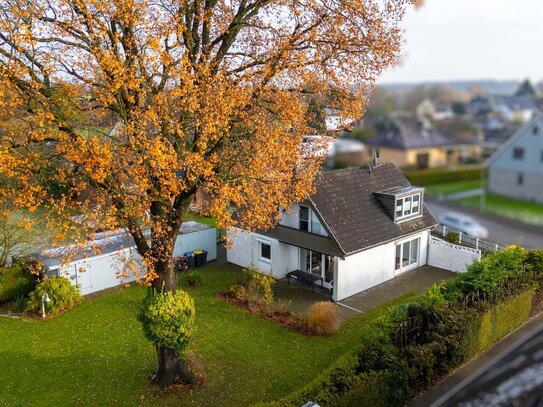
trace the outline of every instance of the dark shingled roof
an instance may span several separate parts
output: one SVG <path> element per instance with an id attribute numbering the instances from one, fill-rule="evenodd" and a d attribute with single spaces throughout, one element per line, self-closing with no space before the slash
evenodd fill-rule
<path id="1" fill-rule="evenodd" d="M 386 213 L 385 209 L 373 193 L 404 186 L 411 186 L 409 182 L 398 168 L 392 163 L 384 163 L 374 168 L 370 174 L 368 168 L 355 168 L 328 172 L 320 174 L 316 186 L 316 193 L 309 198 L 315 209 L 327 228 L 332 234 L 344 254 L 347 255 L 370 248 L 437 225 L 436 221 L 425 206 L 423 206 L 423 216 L 418 218 L 400 223 L 395 223 L 391 217 Z"/>

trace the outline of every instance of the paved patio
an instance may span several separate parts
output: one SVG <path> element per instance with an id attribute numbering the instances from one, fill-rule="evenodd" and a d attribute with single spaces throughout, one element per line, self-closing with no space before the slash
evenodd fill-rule
<path id="1" fill-rule="evenodd" d="M 391 301 L 403 295 L 410 293 L 423 293 L 434 284 L 450 279 L 454 278 L 457 274 L 453 272 L 429 266 L 424 266 L 412 271 L 404 274 L 393 279 L 347 298 L 338 302 L 341 307 L 341 304 L 353 309 L 351 315 L 360 312 L 365 312 L 384 303 Z"/>

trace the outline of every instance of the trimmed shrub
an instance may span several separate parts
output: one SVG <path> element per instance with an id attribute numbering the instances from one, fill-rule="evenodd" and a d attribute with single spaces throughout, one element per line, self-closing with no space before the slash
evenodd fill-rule
<path id="1" fill-rule="evenodd" d="M 535 288 L 531 288 L 511 298 L 504 302 L 499 303 L 480 317 L 478 324 L 473 327 L 473 331 L 469 336 L 466 345 L 467 352 L 466 358 L 471 359 L 511 332 L 524 323 L 527 319 L 532 307 L 532 300 L 535 294 Z"/>
<path id="2" fill-rule="evenodd" d="M 194 301 L 186 292 L 179 290 L 175 295 L 170 292 L 157 292 L 154 288 L 150 288 L 144 301 L 139 317 L 140 322 L 142 322 L 144 333 L 147 339 L 156 345 L 167 348 L 173 349 L 179 357 L 183 355 L 187 349 L 194 332 L 195 312 Z"/>
<path id="3" fill-rule="evenodd" d="M 0 303 L 22 296 L 26 296 L 36 287 L 35 276 L 30 272 L 28 268 L 21 264 L 16 264 L 10 267 L 0 269 Z"/>
<path id="4" fill-rule="evenodd" d="M 330 335 L 338 331 L 341 323 L 340 317 L 337 305 L 327 301 L 321 301 L 313 304 L 310 308 L 305 318 L 305 325 L 308 332 L 312 334 L 321 336 L 324 335 Z"/>
<path id="5" fill-rule="evenodd" d="M 189 271 L 191 272 L 186 272 L 183 277 L 188 286 L 194 288 L 202 285 L 203 280 L 201 274 L 198 274 L 200 273 L 193 271 Z"/>
<path id="6" fill-rule="evenodd" d="M 45 280 L 38 284 L 35 290 L 30 293 L 27 305 L 27 311 L 41 312 L 42 302 L 42 296 L 46 293 L 51 301 L 45 304 L 47 313 L 51 314 L 70 309 L 82 301 L 82 297 L 79 292 L 77 287 L 71 284 L 69 280 L 63 277 L 56 276 Z"/>

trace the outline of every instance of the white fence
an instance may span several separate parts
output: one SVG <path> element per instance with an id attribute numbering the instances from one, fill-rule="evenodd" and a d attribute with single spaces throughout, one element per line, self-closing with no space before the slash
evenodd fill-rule
<path id="1" fill-rule="evenodd" d="M 481 239 L 473 237 L 461 232 L 456 232 L 445 226 L 439 225 L 431 232 L 435 235 L 446 237 L 450 234 L 454 235 L 457 239 L 459 245 L 473 248 L 478 249 L 489 252 L 502 250 L 506 247 L 499 244 L 491 243 Z"/>
<path id="2" fill-rule="evenodd" d="M 480 260 L 481 256 L 481 251 L 477 249 L 456 245 L 437 238 L 432 236 L 429 243 L 428 265 L 456 272 L 466 272 L 468 266 L 476 260 Z"/>
<path id="3" fill-rule="evenodd" d="M 57 275 L 70 279 L 73 284 L 79 286 L 81 294 L 85 295 L 122 284 L 135 281 L 130 272 L 127 278 L 119 279 L 116 274 L 125 269 L 123 259 L 129 258 L 136 262 L 140 261 L 141 257 L 136 251 L 134 247 L 124 248 L 118 247 L 113 243 L 120 238 L 114 236 L 102 239 L 104 241 L 111 240 L 111 246 L 105 248 L 101 255 L 91 255 L 87 257 L 80 255 L 67 264 L 62 264 L 62 256 L 48 257 L 40 259 L 46 267 L 48 276 Z M 186 252 L 198 249 L 207 251 L 207 261 L 215 260 L 217 256 L 216 229 L 192 222 L 187 222 L 182 227 L 176 241 L 174 251 L 174 257 L 181 256 Z"/>

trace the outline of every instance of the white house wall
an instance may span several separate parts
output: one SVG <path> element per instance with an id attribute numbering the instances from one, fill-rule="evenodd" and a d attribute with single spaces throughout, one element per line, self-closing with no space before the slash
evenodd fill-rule
<path id="1" fill-rule="evenodd" d="M 400 239 L 398 241 L 385 244 L 348 256 L 344 260 L 338 259 L 338 266 L 336 286 L 334 291 L 335 295 L 335 300 L 339 301 L 343 299 L 382 283 L 395 277 L 395 256 L 396 244 L 415 239 L 420 237 L 419 260 L 418 266 L 426 265 L 427 259 L 429 232 L 424 230 L 424 232 Z"/>
<path id="2" fill-rule="evenodd" d="M 229 244 L 229 248 L 227 252 L 227 261 L 242 267 L 254 266 L 265 272 L 270 272 L 273 277 L 279 279 L 285 277 L 288 272 L 299 268 L 298 263 L 298 248 L 282 243 L 275 239 L 256 233 L 249 232 L 238 228 L 230 228 L 227 233 Z M 271 245 L 271 263 L 260 261 L 259 242 L 263 242 Z"/>

